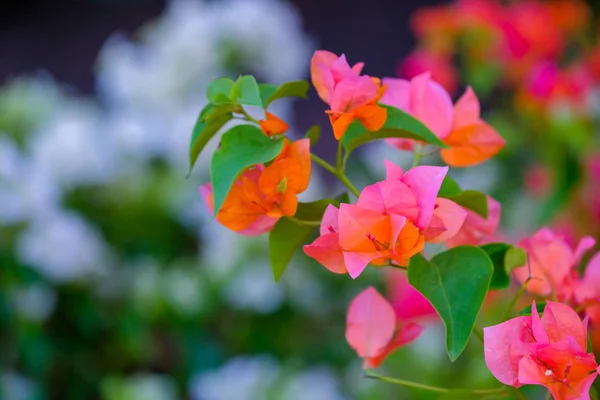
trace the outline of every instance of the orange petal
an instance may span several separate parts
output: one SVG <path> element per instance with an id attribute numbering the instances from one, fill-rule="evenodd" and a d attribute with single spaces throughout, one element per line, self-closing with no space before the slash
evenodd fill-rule
<path id="1" fill-rule="evenodd" d="M 354 118 L 354 113 L 334 113 L 329 111 L 328 113 L 335 137 L 338 141 L 342 138 Z"/>
<path id="2" fill-rule="evenodd" d="M 261 192 L 267 195 L 273 195 L 281 191 L 281 186 L 280 184 L 285 178 L 286 182 L 284 192 L 290 191 L 294 193 L 299 193 L 299 190 L 304 182 L 304 173 L 302 170 L 302 166 L 297 160 L 290 158 L 286 158 L 284 159 L 273 163 L 266 168 L 261 175 L 259 182 L 259 188 Z"/>
<path id="3" fill-rule="evenodd" d="M 300 193 L 307 189 L 310 179 L 311 169 L 310 146 L 310 139 L 306 138 L 292 142 L 287 149 L 287 156 L 298 162 L 301 168 L 301 172 L 292 183 L 288 182 L 294 189 L 296 193 Z"/>
<path id="4" fill-rule="evenodd" d="M 291 191 L 286 191 L 281 197 L 279 201 L 268 211 L 266 215 L 273 218 L 277 218 L 285 216 L 293 216 L 296 212 L 298 204 L 298 199 L 296 194 Z"/>
<path id="5" fill-rule="evenodd" d="M 452 148 L 441 150 L 441 156 L 445 163 L 454 167 L 465 167 L 475 165 L 487 160 L 499 152 L 505 146 L 505 141 L 491 126 L 481 120 L 480 122 L 454 131 L 443 141 Z"/>
<path id="6" fill-rule="evenodd" d="M 224 226 L 234 231 L 240 231 L 246 229 L 262 215 L 264 215 L 264 207 L 251 201 L 246 197 L 244 189 L 240 186 L 234 185 L 231 189 L 221 209 L 217 214 L 216 219 Z"/>
<path id="7" fill-rule="evenodd" d="M 354 110 L 354 114 L 356 118 L 360 120 L 361 122 L 368 130 L 373 132 L 381 129 L 385 123 L 387 116 L 387 110 L 381 106 L 375 105 L 365 105 Z"/>
<path id="8" fill-rule="evenodd" d="M 285 133 L 289 129 L 289 125 L 285 122 L 277 117 L 277 116 L 269 112 L 266 112 L 266 120 L 260 120 L 259 123 L 262 130 L 267 136 L 279 135 Z"/>

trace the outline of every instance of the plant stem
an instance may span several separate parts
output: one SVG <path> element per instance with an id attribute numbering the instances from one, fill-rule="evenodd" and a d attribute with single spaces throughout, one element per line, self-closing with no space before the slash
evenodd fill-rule
<path id="1" fill-rule="evenodd" d="M 319 157 L 311 153 L 311 159 L 332 174 L 338 178 L 357 198 L 361 194 L 358 190 L 341 170 L 336 170 L 336 168 Z"/>
<path id="2" fill-rule="evenodd" d="M 345 184 L 348 189 L 357 197 L 359 197 L 360 193 L 358 190 L 347 177 L 347 176 L 342 173 L 343 172 L 338 172 L 336 175 L 341 182 Z"/>
<path id="3" fill-rule="evenodd" d="M 244 115 L 246 119 L 258 125 L 260 125 L 259 121 L 257 120 L 251 116 L 242 108 L 240 113 Z"/>
<path id="4" fill-rule="evenodd" d="M 507 320 L 511 313 L 514 307 L 524 292 L 526 288 L 527 285 L 531 279 L 531 277 L 528 277 L 524 283 L 521 286 L 519 290 L 515 295 L 508 306 L 503 315 L 501 321 L 503 322 Z"/>
<path id="5" fill-rule="evenodd" d="M 456 389 L 451 389 L 427 385 L 418 383 L 380 375 L 370 372 L 365 375 L 365 377 L 382 381 L 406 387 L 418 389 L 432 392 L 441 393 L 446 393 Z M 501 387 L 494 389 L 462 389 L 472 393 L 476 395 L 486 395 L 497 394 L 502 393 L 506 391 L 506 387 Z"/>
<path id="6" fill-rule="evenodd" d="M 423 148 L 423 146 L 419 144 L 415 144 L 414 157 L 414 158 L 412 166 L 413 168 L 419 165 L 420 160 L 423 153 L 424 146 Z"/>
<path id="7" fill-rule="evenodd" d="M 312 160 L 332 174 L 336 176 L 337 176 L 337 172 L 333 166 L 314 154 L 311 153 L 311 158 Z"/>
<path id="8" fill-rule="evenodd" d="M 306 226 L 320 226 L 321 222 L 322 221 L 311 221 L 303 220 L 290 216 L 286 217 L 291 221 L 299 225 Z"/>
<path id="9" fill-rule="evenodd" d="M 341 138 L 338 142 L 337 154 L 336 161 L 336 169 L 337 171 L 342 173 L 344 172 L 342 168 L 342 143 Z"/>

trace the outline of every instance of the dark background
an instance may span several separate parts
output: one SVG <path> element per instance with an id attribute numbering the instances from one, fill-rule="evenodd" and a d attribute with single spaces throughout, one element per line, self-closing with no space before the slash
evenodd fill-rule
<path id="1" fill-rule="evenodd" d="M 143 23 L 160 15 L 167 2 L 158 0 L 2 0 L 0 4 L 0 84 L 12 77 L 23 73 L 46 70 L 60 82 L 73 84 L 82 91 L 89 93 L 94 90 L 93 77 L 95 58 L 102 44 L 114 32 L 132 33 Z M 393 76 L 397 60 L 407 53 L 414 44 L 409 25 L 409 15 L 420 6 L 443 3 L 437 0 L 296 0 L 292 1 L 301 13 L 307 32 L 315 38 L 319 47 L 340 53 L 352 54 L 352 60 L 368 60 L 370 74 L 377 76 Z"/>

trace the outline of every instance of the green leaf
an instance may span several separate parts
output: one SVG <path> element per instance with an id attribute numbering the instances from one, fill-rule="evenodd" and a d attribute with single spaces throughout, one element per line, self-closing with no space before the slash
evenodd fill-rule
<path id="1" fill-rule="evenodd" d="M 507 253 L 513 248 L 513 246 L 505 243 L 490 243 L 479 247 L 486 252 L 490 258 L 493 264 L 494 270 L 490 286 L 491 289 L 501 289 L 509 287 L 510 283 L 510 277 L 506 270 L 505 262 Z"/>
<path id="2" fill-rule="evenodd" d="M 208 103 L 201 111 L 199 117 L 199 122 L 205 122 L 223 115 L 234 112 L 240 106 L 230 103 L 217 105 Z"/>
<path id="3" fill-rule="evenodd" d="M 211 181 L 213 189 L 214 203 L 214 216 L 219 211 L 231 187 L 240 173 L 249 167 L 273 160 L 282 150 L 284 142 L 283 137 L 268 137 L 256 126 L 243 124 L 234 127 L 223 135 L 219 149 L 214 154 L 211 161 Z"/>
<path id="4" fill-rule="evenodd" d="M 284 83 L 278 87 L 276 91 L 269 97 L 264 105 L 265 109 L 274 101 L 281 98 L 292 97 L 304 98 L 304 99 L 308 98 L 307 93 L 310 87 L 309 82 L 302 80 L 297 81 L 293 81 Z"/>
<path id="5" fill-rule="evenodd" d="M 207 121 L 202 121 L 202 112 L 200 115 L 193 130 L 189 152 L 189 171 L 191 171 L 195 163 L 201 152 L 210 140 L 223 126 L 227 122 L 232 119 L 232 114 L 229 112 L 216 117 Z"/>
<path id="6" fill-rule="evenodd" d="M 350 126 L 342 138 L 342 142 L 345 148 L 348 153 L 360 146 L 371 141 L 388 138 L 405 138 L 418 140 L 441 147 L 447 147 L 436 135 L 423 124 L 412 116 L 397 108 L 385 105 L 380 105 L 387 109 L 387 116 L 386 121 L 382 129 L 376 132 L 370 132 L 358 121 L 354 121 Z"/>
<path id="7" fill-rule="evenodd" d="M 448 197 L 460 194 L 462 190 L 456 181 L 448 175 L 446 175 L 443 181 L 440 189 L 438 193 L 438 197 L 448 198 Z"/>
<path id="8" fill-rule="evenodd" d="M 517 314 L 520 316 L 530 316 L 532 313 L 532 305 L 529 305 L 526 307 Z M 546 302 L 536 302 L 536 307 L 538 314 L 542 314 L 545 309 L 546 305 Z"/>
<path id="9" fill-rule="evenodd" d="M 313 125 L 307 132 L 305 136 L 305 138 L 309 138 L 310 140 L 310 147 L 313 147 L 317 142 L 320 138 L 320 133 L 321 129 L 319 125 Z"/>
<path id="10" fill-rule="evenodd" d="M 286 218 L 281 218 L 270 233 L 269 238 L 269 254 L 275 282 L 279 280 L 297 249 L 307 242 L 308 237 L 319 227 L 298 224 Z M 303 221 L 320 221 L 328 205 L 333 204 L 339 207 L 339 201 L 335 199 L 322 199 L 317 201 L 306 203 L 299 203 L 296 213 L 294 217 Z"/>
<path id="11" fill-rule="evenodd" d="M 211 104 L 219 104 L 230 103 L 230 95 L 232 91 L 235 82 L 231 79 L 226 77 L 216 79 L 209 84 L 207 90 L 207 97 Z"/>
<path id="12" fill-rule="evenodd" d="M 320 221 L 327 207 L 331 204 L 339 208 L 341 202 L 349 202 L 348 194 L 345 192 L 333 199 L 328 198 L 322 199 L 316 201 L 305 203 L 299 203 L 297 210 L 294 216 L 296 218 L 303 221 Z"/>
<path id="13" fill-rule="evenodd" d="M 259 89 L 262 103 L 264 108 L 266 109 L 269 103 L 269 100 L 278 89 L 278 85 L 260 83 L 262 84 L 259 84 Z"/>
<path id="14" fill-rule="evenodd" d="M 274 278 L 276 282 L 280 279 L 283 273 L 287 267 L 293 255 L 299 247 L 305 243 L 310 235 L 318 227 L 301 225 L 297 224 L 286 218 L 281 218 L 275 225 L 274 229 L 269 233 L 269 255 Z"/>
<path id="15" fill-rule="evenodd" d="M 240 104 L 263 107 L 260 90 L 256 79 L 250 75 L 239 76 L 232 89 L 230 95 L 230 100 L 234 102 L 239 102 Z"/>
<path id="16" fill-rule="evenodd" d="M 507 274 L 510 274 L 515 268 L 527 265 L 527 255 L 526 251 L 522 248 L 518 247 L 512 247 L 505 253 L 505 269 Z"/>
<path id="17" fill-rule="evenodd" d="M 430 301 L 440 316 L 446 328 L 446 346 L 450 360 L 455 361 L 464 349 L 468 341 L 477 316 L 488 291 L 493 272 L 493 266 L 490 259 L 484 251 L 476 247 L 468 246 L 460 246 L 439 254 L 428 261 L 421 255 L 416 255 L 411 258 L 408 270 L 409 282 Z"/>
<path id="18" fill-rule="evenodd" d="M 489 213 L 487 199 L 486 195 L 480 192 L 473 190 L 465 190 L 458 194 L 446 197 L 448 199 L 453 201 L 459 205 L 463 207 L 473 211 L 478 214 L 483 218 L 487 218 Z"/>

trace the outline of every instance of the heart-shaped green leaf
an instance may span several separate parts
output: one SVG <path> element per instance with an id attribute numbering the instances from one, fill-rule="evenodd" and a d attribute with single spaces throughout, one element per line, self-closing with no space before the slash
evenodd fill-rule
<path id="1" fill-rule="evenodd" d="M 458 194 L 446 197 L 448 199 L 453 201 L 459 205 L 465 208 L 473 211 L 478 214 L 483 218 L 487 218 L 489 213 L 488 207 L 487 198 L 485 194 L 474 190 L 465 190 Z"/>
<path id="2" fill-rule="evenodd" d="M 314 125 L 309 129 L 305 135 L 305 138 L 309 138 L 310 140 L 310 147 L 313 147 L 317 142 L 320 138 L 320 135 L 321 129 L 319 125 Z"/>
<path id="3" fill-rule="evenodd" d="M 479 247 L 487 253 L 493 263 L 494 271 L 490 285 L 490 289 L 501 289 L 509 287 L 510 283 L 510 278 L 507 272 L 505 261 L 507 253 L 514 247 L 512 245 L 505 243 L 490 243 Z"/>
<path id="4" fill-rule="evenodd" d="M 259 86 L 255 78 L 250 75 L 243 75 L 245 76 L 240 76 L 233 86 L 230 95 L 230 101 L 237 102 L 240 104 L 263 107 Z"/>
<path id="5" fill-rule="evenodd" d="M 230 96 L 235 82 L 231 79 L 226 77 L 222 77 L 214 80 L 208 85 L 207 92 L 207 97 L 210 103 L 219 105 L 217 104 L 231 103 Z"/>
<path id="6" fill-rule="evenodd" d="M 446 346 L 450 360 L 454 362 L 463 351 L 467 343 L 484 299 L 488 291 L 493 272 L 493 265 L 487 254 L 479 248 L 470 246 L 460 246 L 439 254 L 428 261 L 421 255 L 416 255 L 411 258 L 408 270 L 409 282 L 430 301 L 440 316 L 446 328 Z"/>
<path id="7" fill-rule="evenodd" d="M 526 251 L 522 248 L 518 247 L 512 247 L 505 253 L 505 269 L 507 274 L 511 274 L 512 270 L 518 267 L 526 266 L 528 264 L 527 259 L 527 255 Z"/>
<path id="8" fill-rule="evenodd" d="M 395 107 L 384 105 L 380 105 L 387 110 L 387 116 L 385 124 L 381 130 L 374 132 L 369 131 L 358 121 L 354 121 L 341 139 L 347 153 L 366 143 L 376 140 L 388 138 L 406 138 L 421 141 L 441 147 L 447 147 L 433 132 L 422 123 L 407 113 Z"/>
<path id="9" fill-rule="evenodd" d="M 281 152 L 284 142 L 283 137 L 266 137 L 258 127 L 244 124 L 236 126 L 225 133 L 222 137 L 220 147 L 214 154 L 211 161 L 211 178 L 214 200 L 214 216 L 219 211 L 228 193 L 239 174 L 249 167 L 271 161 Z"/>
<path id="10" fill-rule="evenodd" d="M 210 117 L 212 119 L 203 119 L 201 113 L 197 121 L 192 134 L 189 151 L 189 171 L 191 171 L 195 163 L 201 152 L 210 140 L 223 126 L 223 125 L 233 118 L 231 112 L 224 112 L 218 116 L 217 110 L 221 107 L 227 107 L 227 105 L 222 106 L 215 106 L 209 111 L 205 113 L 206 118 Z"/>
<path id="11" fill-rule="evenodd" d="M 277 85 L 261 83 L 260 85 L 259 83 L 259 88 L 261 99 L 263 106 L 266 110 L 267 106 L 268 108 L 269 100 L 277 91 L 279 87 Z"/>
<path id="12" fill-rule="evenodd" d="M 463 191 L 458 184 L 453 178 L 448 175 L 446 175 L 443 181 L 438 193 L 438 197 L 448 198 L 449 197 L 459 194 Z"/>

